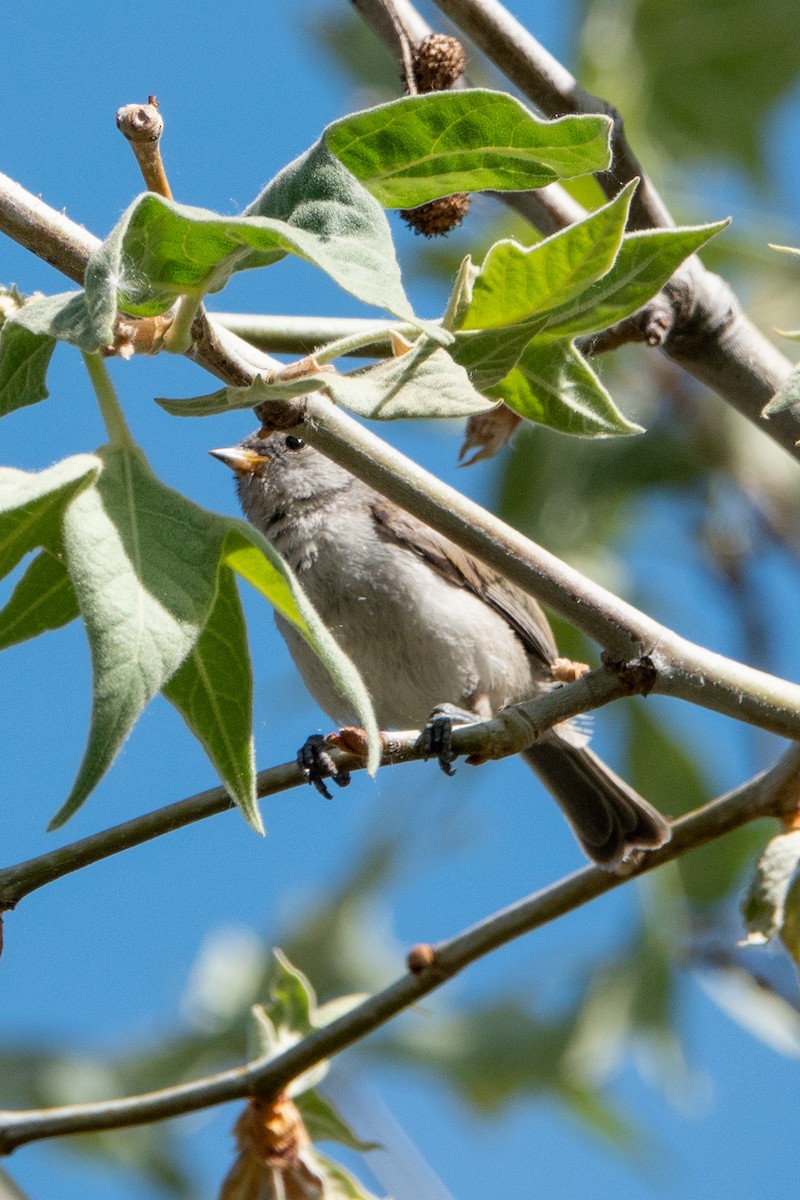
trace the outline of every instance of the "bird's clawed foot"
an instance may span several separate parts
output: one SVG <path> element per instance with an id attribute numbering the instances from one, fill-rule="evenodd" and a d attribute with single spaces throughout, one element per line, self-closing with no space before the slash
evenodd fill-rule
<path id="1" fill-rule="evenodd" d="M 477 718 L 474 714 L 451 704 L 441 704 L 434 709 L 422 733 L 422 748 L 424 760 L 436 757 L 442 770 L 449 776 L 453 776 L 455 772 L 451 765 L 456 756 L 452 748 L 452 731 L 454 725 L 474 723 Z"/>
<path id="2" fill-rule="evenodd" d="M 350 782 L 350 772 L 337 766 L 329 752 L 329 747 L 336 746 L 339 735 L 335 734 L 328 737 L 317 734 L 309 737 L 297 753 L 297 763 L 308 783 L 327 799 L 333 798 L 325 783 L 325 779 L 330 778 L 338 787 L 346 787 Z"/>

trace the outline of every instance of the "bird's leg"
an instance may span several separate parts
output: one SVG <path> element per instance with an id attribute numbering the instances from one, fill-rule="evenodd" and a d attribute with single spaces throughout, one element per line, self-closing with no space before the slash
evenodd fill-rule
<path id="1" fill-rule="evenodd" d="M 351 776 L 348 770 L 338 768 L 328 751 L 328 747 L 332 744 L 332 739 L 322 735 L 316 734 L 310 736 L 297 753 L 297 763 L 308 783 L 327 799 L 333 799 L 323 780 L 330 777 L 337 786 L 344 787 L 350 783 Z"/>
<path id="2" fill-rule="evenodd" d="M 452 749 L 452 733 L 453 725 L 471 724 L 481 719 L 475 712 L 460 708 L 452 704 L 446 703 L 435 706 L 422 732 L 422 746 L 424 760 L 436 757 L 441 768 L 449 777 L 456 774 L 451 765 L 456 756 Z"/>

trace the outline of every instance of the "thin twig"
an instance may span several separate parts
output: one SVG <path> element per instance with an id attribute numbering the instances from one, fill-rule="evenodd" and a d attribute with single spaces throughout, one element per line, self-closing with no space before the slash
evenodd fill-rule
<path id="1" fill-rule="evenodd" d="M 173 198 L 160 150 L 160 141 L 165 125 L 152 96 L 146 105 L 126 105 L 118 110 L 116 116 L 117 127 L 130 144 L 147 189 L 167 199 Z"/>
<path id="2" fill-rule="evenodd" d="M 28 894 L 75 871 L 170 832 L 233 808 L 233 803 L 223 787 L 218 786 L 21 863 L 0 869 L 0 911 L 12 909 Z M 633 674 L 601 668 L 521 705 L 506 709 L 492 720 L 453 729 L 453 748 L 457 755 L 480 754 L 482 758 L 499 758 L 528 747 L 540 733 L 560 722 L 646 688 L 645 680 L 639 687 Z M 295 761 L 268 768 L 257 775 L 257 795 L 261 799 L 304 784 L 308 781 Z M 385 733 L 382 766 L 391 766 L 423 758 L 419 731 Z M 330 752 L 337 766 L 352 772 L 364 768 L 364 762 L 354 754 L 335 749 Z"/>
<path id="3" fill-rule="evenodd" d="M 592 866 L 586 868 L 506 908 L 452 938 L 426 948 L 425 955 L 413 955 L 414 969 L 345 1014 L 268 1062 L 259 1062 L 177 1086 L 121 1099 L 50 1109 L 0 1113 L 0 1153 L 9 1153 L 25 1143 L 70 1134 L 125 1127 L 166 1119 L 254 1094 L 269 1096 L 279 1094 L 290 1082 L 312 1066 L 344 1050 L 413 1005 L 475 961 L 515 939 L 561 917 L 625 883 L 627 879 L 648 872 L 759 817 L 772 816 L 797 803 L 800 747 L 793 746 L 775 767 L 696 812 L 676 821 L 671 842 L 649 855 L 627 876 L 614 875 Z"/>

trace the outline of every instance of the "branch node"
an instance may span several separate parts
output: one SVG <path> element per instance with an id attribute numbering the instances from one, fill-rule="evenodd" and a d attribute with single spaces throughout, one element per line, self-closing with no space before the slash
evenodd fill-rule
<path id="1" fill-rule="evenodd" d="M 409 950 L 406 961 L 409 973 L 413 975 L 420 975 L 433 971 L 439 973 L 436 952 L 432 945 L 425 943 L 419 943 Z"/>
<path id="2" fill-rule="evenodd" d="M 657 681 L 658 671 L 652 659 L 647 655 L 643 655 L 636 659 L 626 660 L 616 659 L 610 652 L 604 652 L 601 656 L 602 665 L 614 674 L 629 694 L 647 695 L 651 692 Z"/>

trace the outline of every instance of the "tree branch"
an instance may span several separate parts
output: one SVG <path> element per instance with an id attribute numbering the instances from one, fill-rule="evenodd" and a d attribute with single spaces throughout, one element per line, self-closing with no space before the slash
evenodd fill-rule
<path id="1" fill-rule="evenodd" d="M 223 787 L 215 787 L 29 860 L 0 869 L 0 911 L 13 909 L 26 895 L 66 875 L 175 830 L 235 807 Z M 510 707 L 491 720 L 453 729 L 453 748 L 457 755 L 478 755 L 482 759 L 495 759 L 519 752 L 531 745 L 541 733 L 562 721 L 597 708 L 614 700 L 648 690 L 648 677 L 602 667 L 523 704 Z M 260 771 L 257 777 L 257 795 L 261 799 L 308 783 L 297 762 L 288 762 Z M 382 767 L 423 759 L 420 730 L 385 733 Z M 337 767 L 353 772 L 365 768 L 362 758 L 335 748 L 331 752 Z"/>
<path id="2" fill-rule="evenodd" d="M 306 437 L 319 449 L 519 585 L 604 646 L 616 662 L 650 657 L 657 674 L 654 690 L 686 699 L 785 736 L 800 737 L 800 687 L 703 649 L 677 635 L 597 585 L 404 457 L 339 409 L 319 392 L 293 402 L 274 405 L 268 415 L 279 428 L 307 422 Z M 242 387 L 250 383 L 260 370 L 278 365 L 204 316 L 197 326 L 201 336 L 189 356 L 226 381 Z M 46 249 L 72 230 L 60 231 L 58 222 L 36 220 L 41 204 L 15 185 L 16 204 L 31 219 L 15 223 L 14 228 L 26 227 L 24 245 Z M 0 229 L 4 229 L 3 179 L 0 175 Z M 254 356 L 259 356 L 262 366 L 254 366 Z"/>
<path id="3" fill-rule="evenodd" d="M 425 956 L 413 955 L 414 968 L 342 1016 L 268 1062 L 261 1061 L 178 1086 L 122 1099 L 50 1109 L 0 1113 L 0 1153 L 9 1153 L 25 1143 L 70 1134 L 123 1127 L 162 1120 L 254 1094 L 267 1096 L 279 1094 L 292 1080 L 317 1063 L 344 1050 L 413 1005 L 475 961 L 516 938 L 557 919 L 625 883 L 629 877 L 641 875 L 756 818 L 776 815 L 797 805 L 799 793 L 800 747 L 793 746 L 772 769 L 674 824 L 672 840 L 661 849 L 648 854 L 629 876 L 621 877 L 590 866 L 502 910 L 452 938 L 426 949 Z M 419 969 L 420 956 L 428 964 Z"/>

